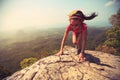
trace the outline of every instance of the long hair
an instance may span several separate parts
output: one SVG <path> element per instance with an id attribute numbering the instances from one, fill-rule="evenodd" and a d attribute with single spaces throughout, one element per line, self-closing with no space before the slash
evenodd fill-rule
<path id="1" fill-rule="evenodd" d="M 93 13 L 89 16 L 84 15 L 82 11 L 78 10 L 76 10 L 72 11 L 69 15 L 69 17 L 76 16 L 77 16 L 83 19 L 84 20 L 90 20 L 96 17 L 97 16 L 98 16 L 95 12 Z"/>

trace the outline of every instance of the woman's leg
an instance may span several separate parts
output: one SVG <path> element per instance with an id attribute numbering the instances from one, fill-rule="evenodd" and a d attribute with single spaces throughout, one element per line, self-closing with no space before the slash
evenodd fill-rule
<path id="1" fill-rule="evenodd" d="M 82 34 L 79 33 L 77 37 L 77 41 L 78 49 L 81 49 L 81 43 L 82 39 L 81 41 L 82 38 Z"/>
<path id="2" fill-rule="evenodd" d="M 72 40 L 73 44 L 75 44 L 76 49 L 77 47 L 77 53 L 78 55 L 81 51 L 81 35 L 82 34 L 73 32 Z"/>
<path id="3" fill-rule="evenodd" d="M 78 47 L 77 54 L 80 54 L 81 50 L 81 38 L 82 40 L 80 32 L 77 37 L 77 45 Z"/>
<path id="4" fill-rule="evenodd" d="M 76 45 L 77 43 L 77 36 L 75 32 L 71 33 L 73 34 L 72 37 L 72 43 Z"/>

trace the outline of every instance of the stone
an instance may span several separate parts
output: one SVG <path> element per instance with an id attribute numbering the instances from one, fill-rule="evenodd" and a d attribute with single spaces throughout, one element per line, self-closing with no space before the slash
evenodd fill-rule
<path id="1" fill-rule="evenodd" d="M 10 76 L 7 77 L 2 80 L 120 80 L 119 77 L 120 79 L 120 57 L 110 54 L 102 52 L 97 51 L 93 51 L 87 50 L 85 51 L 86 61 L 84 62 L 79 62 L 78 59 L 78 55 L 76 55 L 76 49 L 74 48 L 69 46 L 65 46 L 64 51 L 65 54 L 60 56 L 52 55 L 39 60 L 35 63 L 32 65 L 21 70 L 16 72 Z"/>

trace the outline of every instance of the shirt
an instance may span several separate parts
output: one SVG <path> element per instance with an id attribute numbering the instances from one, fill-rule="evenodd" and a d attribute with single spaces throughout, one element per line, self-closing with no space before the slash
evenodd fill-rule
<path id="1" fill-rule="evenodd" d="M 77 33 L 82 33 L 82 31 L 87 30 L 87 26 L 84 22 L 81 26 L 82 27 L 79 26 L 75 26 L 73 29 L 73 27 L 70 23 L 67 27 L 67 32 L 71 31 Z"/>

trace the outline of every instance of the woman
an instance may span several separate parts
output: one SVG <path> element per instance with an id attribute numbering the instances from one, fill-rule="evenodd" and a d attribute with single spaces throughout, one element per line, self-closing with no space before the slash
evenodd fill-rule
<path id="1" fill-rule="evenodd" d="M 70 24 L 68 25 L 66 29 L 61 43 L 61 47 L 59 53 L 58 51 L 57 55 L 63 55 L 64 54 L 63 51 L 64 44 L 68 35 L 68 34 L 71 30 L 73 34 L 72 36 L 72 40 L 73 44 L 75 44 L 77 47 L 77 54 L 79 55 L 78 58 L 80 62 L 85 61 L 85 57 L 84 56 L 86 44 L 87 34 L 87 27 L 85 23 L 84 24 L 84 20 L 90 20 L 96 17 L 97 15 L 94 13 L 90 15 L 92 16 L 86 16 L 82 13 L 83 12 L 79 10 L 76 10 L 72 11 L 69 15 L 69 20 Z"/>

